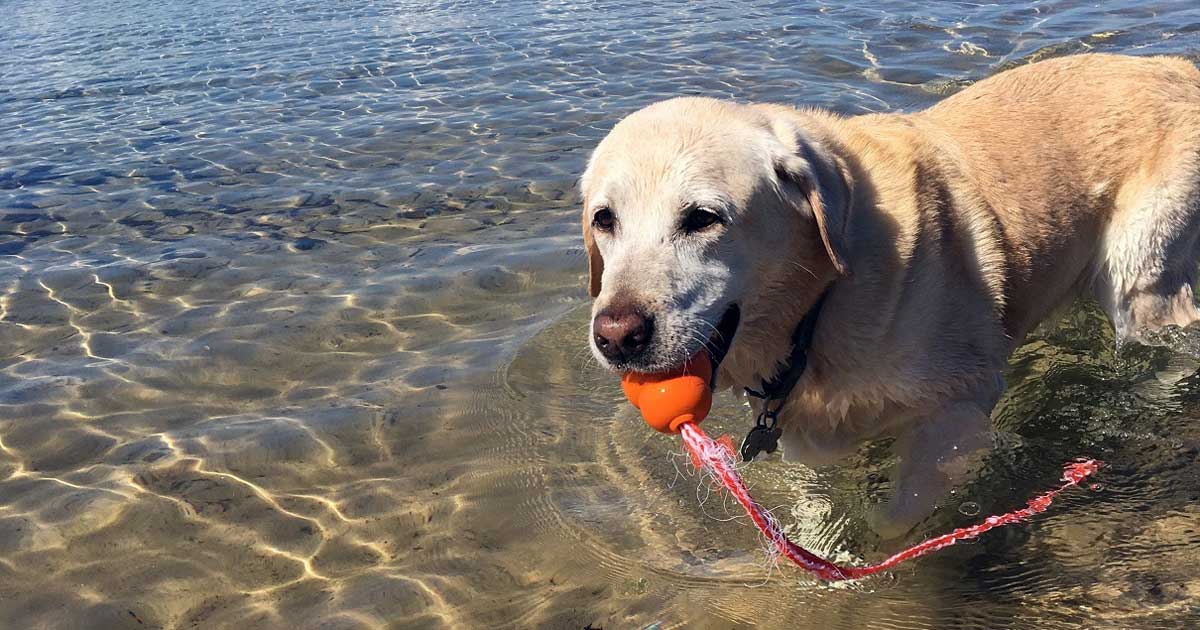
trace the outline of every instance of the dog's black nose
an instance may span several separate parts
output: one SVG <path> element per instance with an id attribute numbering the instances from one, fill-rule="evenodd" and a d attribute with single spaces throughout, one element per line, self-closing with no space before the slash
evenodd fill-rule
<path id="1" fill-rule="evenodd" d="M 647 348 L 653 335 L 653 318 L 628 308 L 607 309 L 598 314 L 593 321 L 593 335 L 595 344 L 605 358 L 612 362 L 628 361 L 633 359 Z"/>

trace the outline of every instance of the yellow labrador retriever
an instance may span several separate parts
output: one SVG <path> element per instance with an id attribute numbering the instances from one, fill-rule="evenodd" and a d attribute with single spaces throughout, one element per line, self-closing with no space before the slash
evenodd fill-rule
<path id="1" fill-rule="evenodd" d="M 875 529 L 886 536 L 902 533 L 922 519 L 964 473 L 963 463 L 990 443 L 990 413 L 1004 387 L 1001 374 L 1010 353 L 1033 327 L 1077 295 L 1091 292 L 1108 313 L 1121 340 L 1167 324 L 1187 325 L 1200 319 L 1193 296 L 1200 222 L 1200 72 L 1184 59 L 1094 54 L 1044 61 L 996 74 L 922 112 L 844 117 L 822 111 L 681 97 L 652 105 L 621 120 L 595 150 L 581 181 L 593 311 L 592 348 L 600 363 L 612 370 L 653 372 L 673 368 L 701 349 L 714 354 L 719 388 L 757 388 L 783 375 L 795 380 L 775 392 L 785 457 L 816 465 L 834 461 L 868 438 L 894 434 L 898 460 L 894 497 L 870 516 Z"/>

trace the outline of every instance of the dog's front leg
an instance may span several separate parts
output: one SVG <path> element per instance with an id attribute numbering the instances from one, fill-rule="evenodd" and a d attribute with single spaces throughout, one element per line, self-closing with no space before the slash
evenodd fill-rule
<path id="1" fill-rule="evenodd" d="M 899 461 L 892 473 L 893 495 L 868 509 L 867 519 L 872 529 L 884 539 L 898 538 L 929 516 L 938 502 L 944 499 L 951 488 L 965 479 L 992 444 L 992 426 L 989 416 L 978 402 L 960 401 L 941 406 L 936 412 L 919 419 L 894 432 L 896 439 L 893 448 Z"/>

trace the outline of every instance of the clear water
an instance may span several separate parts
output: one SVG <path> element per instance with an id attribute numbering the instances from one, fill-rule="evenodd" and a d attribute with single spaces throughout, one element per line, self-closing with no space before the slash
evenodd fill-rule
<path id="1" fill-rule="evenodd" d="M 844 560 L 873 560 L 920 538 L 1015 505 L 1055 480 L 1061 461 L 1085 454 L 1110 461 L 1097 489 L 1074 491 L 1046 517 L 946 551 L 884 578 L 830 588 L 784 566 L 768 576 L 754 533 L 714 497 L 699 506 L 696 480 L 676 477 L 677 443 L 646 431 L 621 403 L 616 381 L 587 361 L 586 306 L 573 186 L 589 149 L 622 114 L 667 95 L 700 94 L 827 106 L 849 113 L 920 108 L 992 72 L 1036 59 L 1086 50 L 1200 54 L 1200 6 L 1193 2 L 831 3 L 768 1 L 657 6 L 643 2 L 194 2 L 6 0 L 0 21 L 0 619 L 13 628 L 732 628 L 1178 628 L 1200 625 L 1200 466 L 1200 335 L 1173 333 L 1162 347 L 1115 350 L 1105 322 L 1086 307 L 1046 329 L 1013 357 L 1010 392 L 996 412 L 998 448 L 976 483 L 959 489 L 909 540 L 880 542 L 862 526 L 863 503 L 886 488 L 887 445 L 870 445 L 847 465 L 816 470 L 771 461 L 748 472 L 760 499 L 773 506 L 800 542 Z M 744 431 L 747 413 L 725 398 L 710 431 Z"/>

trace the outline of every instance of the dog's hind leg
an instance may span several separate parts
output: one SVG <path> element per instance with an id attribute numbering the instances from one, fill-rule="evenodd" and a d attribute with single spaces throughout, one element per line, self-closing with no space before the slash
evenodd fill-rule
<path id="1" fill-rule="evenodd" d="M 1115 211 L 1094 264 L 1096 272 L 1092 290 L 1112 321 L 1120 340 L 1136 338 L 1143 332 L 1156 330 L 1171 324 L 1184 327 L 1200 320 L 1193 289 L 1200 260 L 1200 152 L 1192 151 L 1171 170 L 1174 175 L 1126 185 L 1118 195 Z"/>

